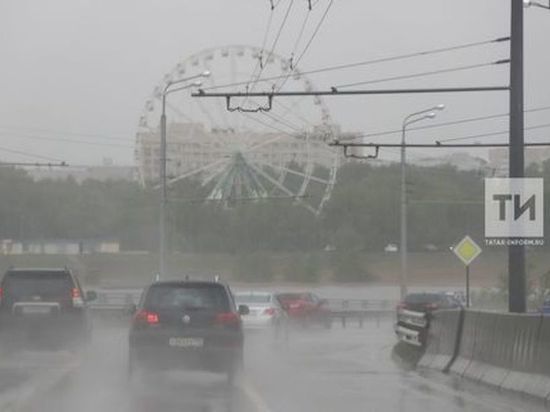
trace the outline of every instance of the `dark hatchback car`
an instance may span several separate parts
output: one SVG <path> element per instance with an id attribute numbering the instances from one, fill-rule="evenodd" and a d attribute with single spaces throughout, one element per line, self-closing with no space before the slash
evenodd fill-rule
<path id="1" fill-rule="evenodd" d="M 175 369 L 202 370 L 225 373 L 231 383 L 243 365 L 243 331 L 240 316 L 248 313 L 248 307 L 244 305 L 236 307 L 232 293 L 227 285 L 216 282 L 194 281 L 164 281 L 154 283 L 145 290 L 133 318 L 129 336 L 129 375 L 153 369 Z"/>
<path id="2" fill-rule="evenodd" d="M 410 293 L 398 305 L 397 310 L 405 310 L 428 313 L 438 310 L 445 309 L 457 309 L 462 307 L 461 303 L 455 298 L 445 293 Z"/>
<path id="3" fill-rule="evenodd" d="M 67 269 L 34 269 L 11 269 L 6 272 L 0 284 L 0 339 L 3 348 L 26 348 L 24 347 L 55 349 L 63 348 L 68 349 L 77 349 L 90 339 L 92 326 L 88 311 L 87 301 L 95 299 L 95 292 L 90 292 L 85 296 L 76 276 Z"/>

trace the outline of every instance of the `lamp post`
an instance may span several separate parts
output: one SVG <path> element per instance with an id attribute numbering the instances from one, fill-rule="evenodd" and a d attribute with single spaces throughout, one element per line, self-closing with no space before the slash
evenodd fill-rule
<path id="1" fill-rule="evenodd" d="M 409 125 L 428 119 L 432 119 L 436 117 L 436 111 L 440 111 L 445 109 L 445 105 L 441 104 L 431 108 L 410 114 L 404 118 L 402 125 L 401 156 L 401 180 L 400 223 L 400 241 L 401 263 L 400 290 L 401 299 L 404 299 L 407 294 L 408 272 L 408 250 L 407 239 L 408 235 L 407 208 L 406 165 L 406 130 Z"/>
<path id="2" fill-rule="evenodd" d="M 211 72 L 206 71 L 197 75 L 173 81 L 167 83 L 162 93 L 162 112 L 160 120 L 160 131 L 161 135 L 160 150 L 160 170 L 161 192 L 159 219 L 159 270 L 158 279 L 165 277 L 166 261 L 166 218 L 167 190 L 166 165 L 167 161 L 166 128 L 166 99 L 169 94 L 195 87 L 200 87 L 203 83 L 199 80 L 194 82 L 180 87 L 173 88 L 174 85 L 185 83 L 195 79 L 209 77 Z"/>
<path id="3" fill-rule="evenodd" d="M 540 3 L 536 1 L 530 0 L 524 0 L 523 3 L 524 7 L 527 8 L 532 6 L 550 10 L 550 0 L 548 5 Z"/>

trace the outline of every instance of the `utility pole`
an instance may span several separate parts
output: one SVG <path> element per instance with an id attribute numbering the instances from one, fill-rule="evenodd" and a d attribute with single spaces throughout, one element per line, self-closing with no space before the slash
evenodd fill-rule
<path id="1" fill-rule="evenodd" d="M 402 145 L 400 153 L 401 158 L 400 165 L 400 185 L 401 189 L 400 210 L 400 240 L 399 249 L 401 256 L 400 290 L 400 296 L 401 300 L 404 300 L 407 294 L 408 274 L 408 234 L 407 230 L 408 226 L 407 215 L 407 195 L 406 172 L 406 151 L 405 147 L 406 139 L 406 121 L 404 121 L 402 128 Z"/>
<path id="2" fill-rule="evenodd" d="M 166 234 L 166 219 L 167 197 L 167 140 L 166 99 L 169 94 L 185 90 L 194 87 L 200 87 L 203 81 L 198 81 L 176 88 L 171 88 L 175 85 L 187 82 L 200 77 L 205 78 L 210 76 L 210 71 L 204 71 L 202 73 L 189 77 L 171 81 L 166 84 L 162 93 L 162 111 L 160 119 L 160 169 L 160 185 L 161 193 L 159 219 L 159 272 L 157 275 L 157 280 L 165 278 L 166 272 L 166 247 L 167 243 Z"/>
<path id="3" fill-rule="evenodd" d="M 159 220 L 159 276 L 163 278 L 166 274 L 165 270 L 166 252 L 166 216 L 167 194 L 166 163 L 167 159 L 166 142 L 166 97 L 167 93 L 165 92 L 162 97 L 162 112 L 160 122 L 161 141 L 160 144 L 160 171 L 161 193 Z"/>
<path id="4" fill-rule="evenodd" d="M 524 178 L 524 106 L 523 39 L 524 0 L 511 0 L 510 77 L 510 107 L 509 128 L 510 132 L 509 141 L 509 178 Z M 525 249 L 523 245 L 510 245 L 508 257 L 509 283 L 509 312 L 522 313 L 526 312 L 526 284 L 525 261 Z"/>
<path id="5" fill-rule="evenodd" d="M 445 105 L 441 104 L 430 108 L 407 115 L 402 122 L 402 135 L 401 146 L 400 177 L 401 181 L 400 188 L 401 195 L 400 204 L 400 241 L 399 248 L 401 256 L 400 291 L 400 296 L 403 301 L 407 294 L 408 274 L 408 215 L 406 171 L 406 131 L 408 126 L 415 123 L 428 119 L 433 119 L 436 115 L 435 111 L 439 111 L 444 110 Z"/>

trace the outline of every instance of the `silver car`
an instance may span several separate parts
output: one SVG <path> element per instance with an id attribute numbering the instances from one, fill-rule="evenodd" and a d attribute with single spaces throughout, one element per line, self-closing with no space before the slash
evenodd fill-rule
<path id="1" fill-rule="evenodd" d="M 240 292 L 235 294 L 235 300 L 238 305 L 247 305 L 249 308 L 249 314 L 241 316 L 244 328 L 247 329 L 261 329 L 278 328 L 284 326 L 286 322 L 286 313 L 280 305 L 274 294 L 269 292 L 250 291 Z"/>

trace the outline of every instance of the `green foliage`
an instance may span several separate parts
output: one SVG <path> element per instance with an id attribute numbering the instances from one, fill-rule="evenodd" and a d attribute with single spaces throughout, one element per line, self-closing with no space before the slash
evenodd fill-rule
<path id="1" fill-rule="evenodd" d="M 373 280 L 366 267 L 360 253 L 349 251 L 338 251 L 333 253 L 332 258 L 332 263 L 334 276 L 334 280 L 338 282 L 365 282 L 371 280 Z"/>
<path id="2" fill-rule="evenodd" d="M 399 243 L 400 219 L 400 170 L 398 165 L 376 166 L 365 164 L 349 163 L 340 168 L 332 196 L 318 217 L 291 200 L 233 201 L 227 204 L 216 202 L 203 202 L 211 187 L 192 180 L 180 181 L 169 190 L 168 221 L 169 246 L 173 251 L 249 255 L 264 251 L 313 255 L 325 249 L 354 253 L 382 251 L 388 243 Z M 157 251 L 158 247 L 158 192 L 152 189 L 144 189 L 136 183 L 121 181 L 86 181 L 80 184 L 73 180 L 35 182 L 21 170 L 0 168 L 0 238 L 23 239 L 65 238 L 72 239 L 107 238 L 119 239 L 123 249 Z M 409 202 L 409 250 L 420 251 L 429 243 L 443 250 L 466 234 L 476 238 L 483 238 L 483 176 L 475 172 L 459 171 L 449 166 L 423 167 L 409 165 L 407 169 L 407 187 Z M 550 193 L 550 161 L 537 168 L 531 167 L 528 171 L 531 175 L 545 177 L 545 190 Z M 339 278 L 347 278 L 354 271 L 338 269 Z M 319 189 L 312 183 L 311 197 L 319 197 Z M 315 170 L 315 176 L 326 177 L 326 170 Z M 309 267 L 305 262 L 295 262 L 296 267 Z M 298 184 L 288 175 L 288 185 Z M 550 219 L 546 219 L 546 231 L 550 231 Z M 342 261 L 336 268 L 351 265 Z M 550 216 L 550 202 L 544 212 Z"/>
<path id="3" fill-rule="evenodd" d="M 286 281 L 304 283 L 317 283 L 320 279 L 320 275 L 321 263 L 319 258 L 315 253 L 311 253 L 304 255 L 293 255 L 286 266 L 284 274 Z"/>
<path id="4" fill-rule="evenodd" d="M 235 266 L 233 272 L 234 277 L 239 280 L 249 282 L 265 282 L 273 280 L 273 271 L 270 260 L 266 254 L 260 253 L 246 253 L 237 255 L 235 261 Z"/>

